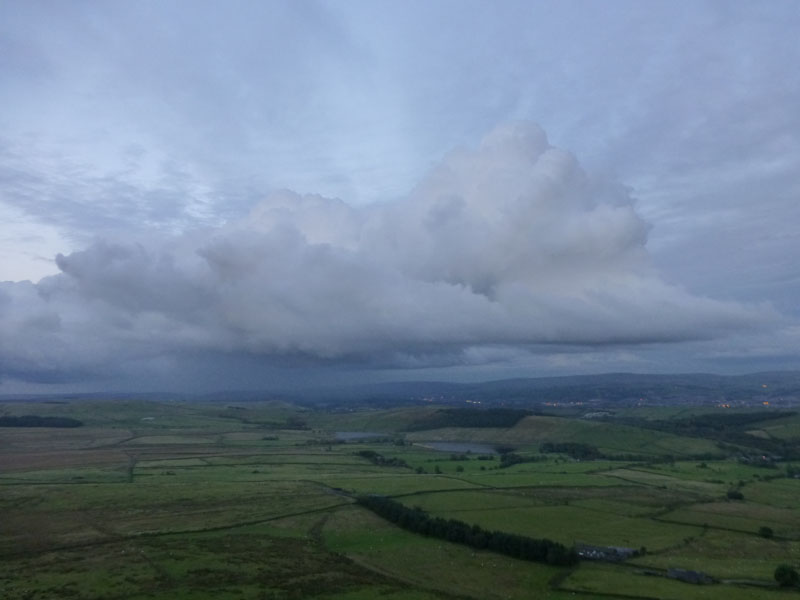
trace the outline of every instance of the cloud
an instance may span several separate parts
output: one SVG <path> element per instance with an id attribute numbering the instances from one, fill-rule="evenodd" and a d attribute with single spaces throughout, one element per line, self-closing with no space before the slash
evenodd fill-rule
<path id="1" fill-rule="evenodd" d="M 401 201 L 354 207 L 336 199 L 285 191 L 270 195 L 243 219 L 218 227 L 169 236 L 156 232 L 132 242 L 99 241 L 84 250 L 56 258 L 61 273 L 36 283 L 0 283 L 0 359 L 4 373 L 21 379 L 56 378 L 61 374 L 112 371 L 125 361 L 141 361 L 200 352 L 263 357 L 266 363 L 299 359 L 327 364 L 341 362 L 378 366 L 471 361 L 483 355 L 494 361 L 504 347 L 634 344 L 710 339 L 776 322 L 780 317 L 767 306 L 749 306 L 694 296 L 661 280 L 650 263 L 646 247 L 648 226 L 638 215 L 626 188 L 588 177 L 572 155 L 549 144 L 543 130 L 531 123 L 515 123 L 494 129 L 477 147 L 453 150 Z"/>

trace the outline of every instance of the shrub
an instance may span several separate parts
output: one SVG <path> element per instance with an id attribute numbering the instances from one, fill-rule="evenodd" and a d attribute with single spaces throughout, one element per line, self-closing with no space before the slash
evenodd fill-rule
<path id="1" fill-rule="evenodd" d="M 774 577 L 779 586 L 786 587 L 796 586 L 800 580 L 800 576 L 794 568 L 786 564 L 780 564 L 775 570 Z"/>

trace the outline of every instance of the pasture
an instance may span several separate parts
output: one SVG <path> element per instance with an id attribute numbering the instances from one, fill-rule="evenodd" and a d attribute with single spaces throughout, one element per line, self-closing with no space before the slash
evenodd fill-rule
<path id="1" fill-rule="evenodd" d="M 659 460 L 659 455 L 691 455 L 714 446 L 710 441 L 631 427 L 568 418 L 529 416 L 510 428 L 451 428 L 409 432 L 403 429 L 432 413 L 431 407 L 341 412 L 314 411 L 277 402 L 253 402 L 237 408 L 223 404 L 138 401 L 112 402 L 70 400 L 59 404 L 3 404 L 6 413 L 64 416 L 84 420 L 84 426 L 70 429 L 0 428 L 0 587 L 4 600 L 77 598 L 94 599 L 311 598 L 349 600 L 378 597 L 399 600 L 447 598 L 591 598 L 725 598 L 729 600 L 788 596 L 776 587 L 771 575 L 779 563 L 800 565 L 800 480 L 787 478 L 780 469 L 757 468 L 728 457 L 704 460 Z M 619 565 L 585 560 L 571 568 L 527 562 L 404 531 L 354 503 L 359 494 L 381 494 L 440 518 L 455 519 L 484 528 L 560 542 L 634 548 L 638 555 Z M 653 455 L 652 461 L 578 460 L 559 454 L 539 455 L 538 446 L 545 441 L 582 441 L 612 452 Z M 512 445 L 525 461 L 505 467 L 497 454 L 439 452 L 423 444 L 438 441 L 479 442 L 492 445 Z M 665 577 L 670 568 L 700 570 L 719 582 L 701 587 Z M 336 439 L 340 431 L 380 432 L 380 437 Z M 726 494 L 732 488 L 742 491 L 743 500 L 730 500 Z"/>

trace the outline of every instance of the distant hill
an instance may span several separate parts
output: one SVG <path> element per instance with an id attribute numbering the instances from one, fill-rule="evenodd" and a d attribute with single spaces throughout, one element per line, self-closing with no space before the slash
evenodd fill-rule
<path id="1" fill-rule="evenodd" d="M 0 427 L 33 428 L 70 428 L 79 427 L 83 425 L 81 421 L 67 417 L 61 417 L 33 415 L 11 416 L 5 415 L 0 417 Z"/>
<path id="2" fill-rule="evenodd" d="M 368 401 L 378 403 L 390 403 L 402 401 L 424 401 L 441 402 L 469 400 L 492 403 L 528 404 L 532 402 L 581 401 L 600 400 L 609 402 L 645 400 L 652 403 L 683 401 L 730 402 L 765 400 L 800 401 L 800 371 L 757 373 L 733 376 L 709 374 L 645 374 L 613 373 L 596 375 L 508 379 L 475 383 L 430 382 L 414 381 L 319 389 L 304 393 L 300 396 L 307 401 Z"/>
<path id="3" fill-rule="evenodd" d="M 147 393 L 102 393 L 35 396 L 0 396 L 0 401 L 59 401 L 68 402 L 79 399 L 118 400 L 123 399 L 216 402 L 236 402 L 271 401 L 332 406 L 358 404 L 385 406 L 412 403 L 462 403 L 469 400 L 488 404 L 497 403 L 524 408 L 547 402 L 585 402 L 594 400 L 611 403 L 618 402 L 676 403 L 747 402 L 761 401 L 790 404 L 800 403 L 800 371 L 777 371 L 730 376 L 698 373 L 682 374 L 649 374 L 615 373 L 592 375 L 507 379 L 472 383 L 460 383 L 436 381 L 412 381 L 329 386 L 301 389 L 247 390 L 243 391 L 229 390 L 205 394 Z"/>

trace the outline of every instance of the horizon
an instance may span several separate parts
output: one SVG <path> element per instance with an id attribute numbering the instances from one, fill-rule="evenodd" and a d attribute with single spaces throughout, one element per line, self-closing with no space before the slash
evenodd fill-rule
<path id="1" fill-rule="evenodd" d="M 385 388 L 392 386 L 443 386 L 464 387 L 489 385 L 498 383 L 535 381 L 539 382 L 571 379 L 580 384 L 581 380 L 592 380 L 600 378 L 658 378 L 679 379 L 683 377 L 690 378 L 716 378 L 729 380 L 762 377 L 766 381 L 772 377 L 791 376 L 800 376 L 800 370 L 777 370 L 727 374 L 704 372 L 649 373 L 629 372 L 609 372 L 586 374 L 566 374 L 547 376 L 513 377 L 498 379 L 479 379 L 468 381 L 461 380 L 421 379 L 387 380 L 367 382 L 352 382 L 345 384 L 315 384 L 304 386 L 279 386 L 259 388 L 225 388 L 201 390 L 152 390 L 146 391 L 103 389 L 97 390 L 79 390 L 27 392 L 20 393 L 8 392 L 0 392 L 0 401 L 7 401 L 57 397 L 72 398 L 107 396 L 112 399 L 119 398 L 156 397 L 160 395 L 171 397 L 194 398 L 215 397 L 226 394 L 237 395 L 273 394 L 304 397 L 327 393 L 333 390 L 338 390 L 343 392 Z"/>

